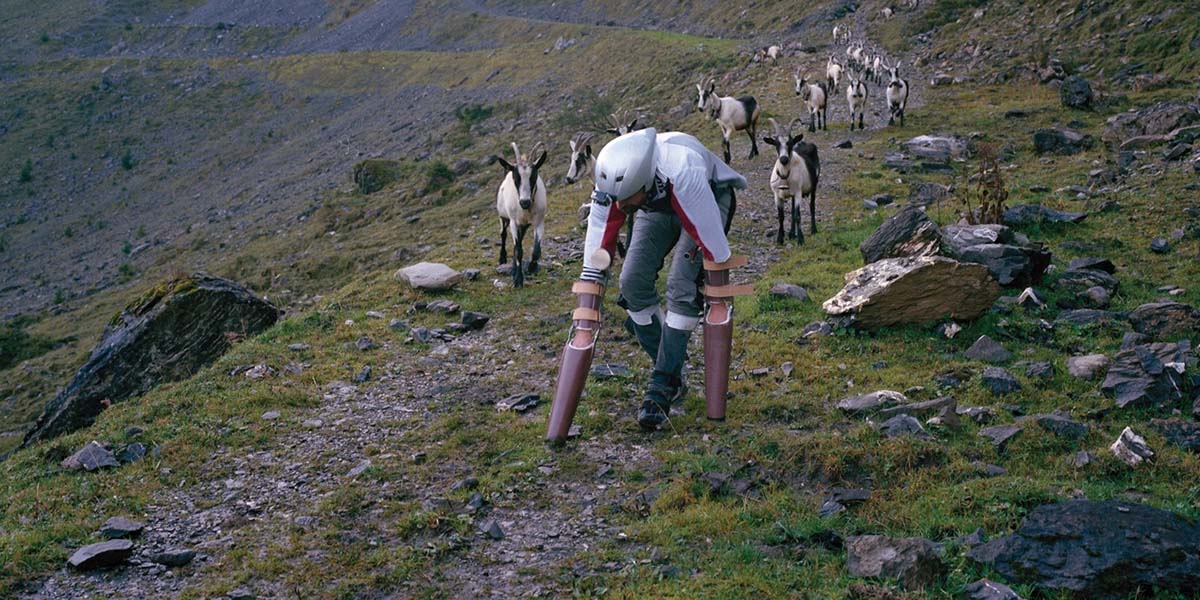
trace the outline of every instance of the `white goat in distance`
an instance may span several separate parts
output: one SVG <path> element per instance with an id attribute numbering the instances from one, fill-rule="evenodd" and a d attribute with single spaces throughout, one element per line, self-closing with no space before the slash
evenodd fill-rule
<path id="1" fill-rule="evenodd" d="M 512 272 L 514 287 L 524 286 L 523 244 L 526 233 L 531 227 L 535 230 L 532 254 L 529 265 L 529 273 L 534 274 L 538 270 L 547 204 L 545 184 L 537 172 L 546 160 L 546 151 L 540 142 L 533 147 L 535 153 L 541 148 L 541 153 L 535 161 L 530 162 L 530 156 L 521 154 L 515 141 L 512 145 L 515 157 L 515 164 L 508 163 L 503 157 L 491 156 L 488 163 L 499 162 L 505 170 L 506 174 L 497 191 L 497 210 L 502 224 L 499 265 L 507 262 L 507 235 L 511 233 L 513 240 L 514 259 Z"/>

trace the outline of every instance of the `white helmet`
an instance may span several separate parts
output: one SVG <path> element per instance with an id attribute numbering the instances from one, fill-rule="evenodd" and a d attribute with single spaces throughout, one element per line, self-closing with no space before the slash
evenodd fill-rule
<path id="1" fill-rule="evenodd" d="M 604 146 L 596 158 L 594 179 L 596 191 L 606 194 L 613 200 L 624 200 L 651 185 L 654 177 L 656 160 L 656 131 L 652 127 L 619 136 Z"/>

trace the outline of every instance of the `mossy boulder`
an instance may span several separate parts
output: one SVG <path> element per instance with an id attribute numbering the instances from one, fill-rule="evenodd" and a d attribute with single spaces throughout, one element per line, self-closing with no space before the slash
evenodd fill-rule
<path id="1" fill-rule="evenodd" d="M 401 166 L 398 161 L 381 159 L 368 159 L 355 164 L 353 171 L 353 179 L 359 191 L 364 194 L 372 194 L 394 183 L 400 178 Z"/>
<path id="2" fill-rule="evenodd" d="M 49 402 L 32 430 L 26 434 L 24 444 L 51 438 L 90 425 L 106 406 L 144 393 L 160 383 L 185 379 L 212 362 L 226 351 L 234 340 L 259 333 L 274 324 L 281 314 L 280 310 L 235 282 L 201 273 L 177 278 L 156 286 L 131 303 L 109 323 L 89 359 L 79 370 L 70 384 Z"/>

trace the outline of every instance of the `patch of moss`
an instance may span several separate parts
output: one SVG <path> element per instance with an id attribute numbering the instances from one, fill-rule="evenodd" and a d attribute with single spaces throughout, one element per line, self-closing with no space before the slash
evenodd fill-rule
<path id="1" fill-rule="evenodd" d="M 396 182 L 399 178 L 401 169 L 398 161 L 379 159 L 367 159 L 355 165 L 353 171 L 353 179 L 359 191 L 364 194 L 370 194 L 379 191 Z"/>
<path id="2" fill-rule="evenodd" d="M 130 303 L 110 320 L 110 326 L 119 326 L 124 320 L 125 316 L 139 317 L 146 314 L 162 301 L 167 298 L 189 292 L 197 288 L 197 281 L 192 275 L 182 275 L 161 283 L 150 288 Z"/>

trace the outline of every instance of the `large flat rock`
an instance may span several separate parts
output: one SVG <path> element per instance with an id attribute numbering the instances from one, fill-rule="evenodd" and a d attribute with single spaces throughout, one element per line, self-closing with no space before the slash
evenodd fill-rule
<path id="1" fill-rule="evenodd" d="M 984 314 L 999 297 L 1000 287 L 983 265 L 959 262 L 943 257 L 915 257 L 884 259 L 847 274 L 845 287 L 836 295 L 823 303 L 824 311 L 833 316 L 854 317 L 856 326 L 870 329 L 905 324 L 926 324 L 945 319 L 971 321 Z"/>

